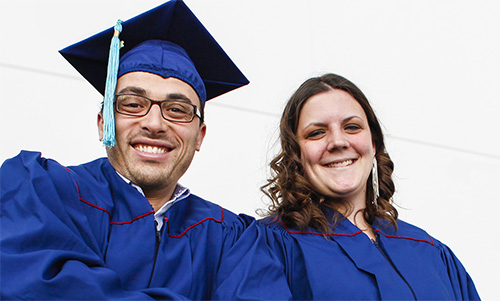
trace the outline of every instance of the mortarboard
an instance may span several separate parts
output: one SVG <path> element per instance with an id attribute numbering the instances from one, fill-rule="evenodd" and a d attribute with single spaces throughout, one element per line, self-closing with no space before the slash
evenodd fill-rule
<path id="1" fill-rule="evenodd" d="M 116 78 L 126 73 L 136 71 L 145 71 L 165 77 L 176 77 L 191 85 L 198 94 L 203 107 L 205 101 L 250 83 L 220 46 L 192 12 L 181 0 L 173 0 L 123 22 L 119 21 L 117 25 L 59 51 L 63 56 L 88 82 L 103 95 L 108 94 L 114 94 L 114 89 L 116 85 Z M 105 95 L 103 119 L 105 124 L 104 143 L 112 148 L 114 144 L 114 117 L 112 107 L 112 102 L 107 101 Z M 114 81 L 109 79 L 108 68 L 115 69 Z M 119 40 L 123 41 L 123 47 L 119 47 Z M 111 108 L 106 115 L 106 105 Z M 109 88 L 111 93 L 105 92 Z"/>

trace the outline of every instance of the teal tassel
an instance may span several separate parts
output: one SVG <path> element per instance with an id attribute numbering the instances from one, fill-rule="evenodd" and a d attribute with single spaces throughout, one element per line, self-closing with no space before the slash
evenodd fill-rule
<path id="1" fill-rule="evenodd" d="M 117 82 L 117 76 L 120 56 L 119 53 L 122 46 L 119 36 L 122 30 L 121 20 L 118 20 L 114 28 L 114 34 L 111 42 L 108 62 L 107 75 L 104 98 L 103 117 L 103 145 L 112 148 L 115 144 L 115 131 L 114 108 L 113 109 L 114 98 Z"/>

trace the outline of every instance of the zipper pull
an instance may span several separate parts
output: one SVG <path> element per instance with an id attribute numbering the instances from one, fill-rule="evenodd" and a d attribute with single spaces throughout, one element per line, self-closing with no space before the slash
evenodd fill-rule
<path id="1" fill-rule="evenodd" d="M 158 230 L 158 223 L 155 219 L 155 228 L 156 238 L 158 243 L 161 243 L 161 231 Z"/>

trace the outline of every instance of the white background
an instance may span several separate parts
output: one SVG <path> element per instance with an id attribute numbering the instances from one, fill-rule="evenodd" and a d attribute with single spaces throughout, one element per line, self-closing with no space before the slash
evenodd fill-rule
<path id="1" fill-rule="evenodd" d="M 452 248 L 474 280 L 481 297 L 486 300 L 499 300 L 500 272 L 498 218 L 500 210 L 500 35 L 500 2 L 496 0 L 343 1 L 329 0 L 251 0 L 185 0 L 188 5 L 251 81 L 250 85 L 210 101 L 206 108 L 207 136 L 203 146 L 181 183 L 190 187 L 192 191 L 237 213 L 243 212 L 256 216 L 255 209 L 264 208 L 267 201 L 258 190 L 268 175 L 267 163 L 275 153 L 279 117 L 287 99 L 305 79 L 328 72 L 343 75 L 358 85 L 371 101 L 384 127 L 388 149 L 395 164 L 396 200 L 402 219 L 421 227 Z M 158 0 L 74 0 L 0 0 L 0 144 L 0 162 L 15 155 L 22 149 L 41 151 L 44 156 L 54 158 L 64 165 L 81 164 L 106 154 L 97 136 L 96 117 L 101 97 L 56 51 L 113 25 L 118 18 L 125 20 L 162 3 Z"/>

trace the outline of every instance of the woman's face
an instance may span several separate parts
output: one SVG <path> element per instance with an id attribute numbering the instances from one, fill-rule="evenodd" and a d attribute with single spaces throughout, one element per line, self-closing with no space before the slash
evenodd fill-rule
<path id="1" fill-rule="evenodd" d="M 301 158 L 305 171 L 305 175 L 317 192 L 327 197 L 336 198 L 357 204 L 364 204 L 366 196 L 366 183 L 371 171 L 375 152 L 367 117 L 359 103 L 348 93 L 342 90 L 334 89 L 316 95 L 308 99 L 304 105 L 300 114 L 297 132 L 297 136 L 301 152 Z"/>

